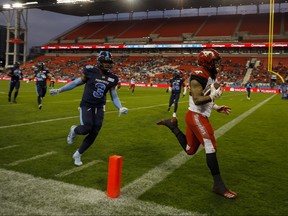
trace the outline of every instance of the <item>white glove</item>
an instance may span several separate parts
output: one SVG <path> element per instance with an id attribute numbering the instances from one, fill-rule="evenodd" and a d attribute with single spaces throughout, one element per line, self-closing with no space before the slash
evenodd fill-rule
<path id="1" fill-rule="evenodd" d="M 168 91 L 171 92 L 172 90 L 171 86 L 169 86 Z"/>
<path id="2" fill-rule="evenodd" d="M 217 112 L 222 113 L 228 115 L 230 114 L 231 110 L 231 108 L 227 106 L 224 105 L 220 106 L 216 105 L 218 104 L 214 104 L 213 106 L 213 110 L 214 108 Z"/>
<path id="3" fill-rule="evenodd" d="M 49 92 L 51 96 L 54 96 L 59 95 L 60 91 L 60 89 L 51 89 Z"/>
<path id="4" fill-rule="evenodd" d="M 127 114 L 128 112 L 128 108 L 124 107 L 121 107 L 119 110 L 119 115 L 117 116 L 121 116 L 121 114 Z"/>
<path id="5" fill-rule="evenodd" d="M 185 85 L 183 93 L 183 98 L 186 94 L 186 91 L 187 89 Z"/>
<path id="6" fill-rule="evenodd" d="M 220 86 L 217 90 L 214 86 L 214 82 L 211 86 L 211 91 L 210 95 L 209 95 L 212 101 L 215 99 L 220 98 L 222 95 L 222 90 Z"/>

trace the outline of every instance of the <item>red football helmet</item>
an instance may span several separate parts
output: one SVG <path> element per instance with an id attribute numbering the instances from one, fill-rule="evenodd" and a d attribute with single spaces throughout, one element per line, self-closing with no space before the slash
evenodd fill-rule
<path id="1" fill-rule="evenodd" d="M 221 58 L 219 54 L 216 50 L 212 49 L 206 49 L 202 51 L 201 51 L 198 56 L 198 65 L 199 65 L 206 68 L 206 69 L 211 70 L 217 68 L 220 64 L 220 62 Z"/>

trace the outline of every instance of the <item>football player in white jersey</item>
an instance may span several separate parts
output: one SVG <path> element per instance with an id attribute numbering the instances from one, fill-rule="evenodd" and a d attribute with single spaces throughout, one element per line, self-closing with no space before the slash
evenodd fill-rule
<path id="1" fill-rule="evenodd" d="M 223 114 L 229 114 L 232 108 L 225 106 L 219 106 L 214 103 L 214 99 L 221 97 L 222 93 L 221 87 L 217 88 L 215 86 L 218 65 L 220 64 L 221 58 L 218 52 L 213 49 L 207 49 L 202 51 L 201 51 L 198 57 L 198 66 L 193 69 L 190 75 L 189 84 L 190 88 L 189 107 L 186 116 L 186 136 L 178 127 L 178 123 L 177 118 L 174 118 L 163 120 L 157 123 L 159 125 L 165 125 L 174 133 L 183 149 L 188 155 L 192 155 L 196 153 L 201 143 L 204 147 L 206 155 L 206 161 L 214 180 L 213 189 L 215 193 L 230 199 L 235 199 L 238 195 L 226 187 L 221 177 L 216 154 L 216 141 L 213 128 L 209 120 L 212 109 L 214 109 Z M 209 92 L 208 94 L 204 94 L 204 92 Z"/>

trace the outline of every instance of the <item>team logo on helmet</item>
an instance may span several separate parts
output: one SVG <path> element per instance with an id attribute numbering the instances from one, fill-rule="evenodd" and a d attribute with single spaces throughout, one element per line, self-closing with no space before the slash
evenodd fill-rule
<path id="1" fill-rule="evenodd" d="M 220 63 L 221 58 L 219 54 L 216 50 L 212 49 L 207 49 L 202 51 L 201 51 L 198 56 L 198 65 L 202 66 L 209 70 L 216 68 L 217 68 Z"/>

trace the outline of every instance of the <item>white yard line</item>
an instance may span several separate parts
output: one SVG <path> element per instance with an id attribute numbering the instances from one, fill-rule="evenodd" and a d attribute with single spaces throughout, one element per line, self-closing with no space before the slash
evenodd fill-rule
<path id="1" fill-rule="evenodd" d="M 79 118 L 78 114 L 77 116 L 72 116 L 59 118 L 44 120 L 31 122 L 25 123 L 16 124 L 3 126 L 0 126 L 0 129 L 12 128 L 13 127 L 18 127 L 30 125 L 39 124 L 50 122 L 66 120 L 66 119 Z M 157 107 L 166 106 L 168 106 L 168 102 L 164 104 L 162 104 L 151 106 L 141 107 L 133 108 L 129 109 L 129 111 L 145 109 L 149 109 Z M 117 110 L 113 111 L 108 111 L 104 112 L 107 114 L 112 113 L 116 113 L 119 111 Z M 187 103 L 187 101 L 181 101 L 178 103 Z M 222 97 L 224 97 L 223 95 Z"/>
<path id="2" fill-rule="evenodd" d="M 53 151 L 49 152 L 48 152 L 44 154 L 35 156 L 30 158 L 25 159 L 16 161 L 5 165 L 10 166 L 15 166 L 20 164 L 23 163 L 30 161 L 36 160 L 40 158 L 46 157 L 54 154 L 57 154 L 57 152 Z"/>
<path id="3" fill-rule="evenodd" d="M 12 146 L 1 147 L 0 150 L 4 150 L 17 147 L 19 145 L 10 145 Z"/>
<path id="4" fill-rule="evenodd" d="M 76 172 L 78 172 L 82 170 L 92 166 L 98 163 L 103 162 L 102 160 L 96 160 L 92 161 L 79 167 L 75 167 L 71 169 L 67 170 L 64 171 L 55 175 L 57 177 L 62 177 L 72 174 Z"/>
<path id="5" fill-rule="evenodd" d="M 18 124 L 8 125 L 4 126 L 0 126 L 0 129 L 10 128 L 14 127 L 18 127 L 30 125 L 39 124 L 50 122 L 66 120 L 66 119 L 79 118 L 79 116 L 72 116 L 68 117 L 59 118 L 44 120 L 31 122 Z M 162 106 L 167 106 L 167 104 L 161 104 L 159 105 L 144 107 L 133 108 L 129 109 L 129 111 L 145 109 L 149 109 Z M 108 111 L 104 112 L 107 114 L 112 113 L 116 113 L 119 111 L 117 110 L 113 111 Z"/>

